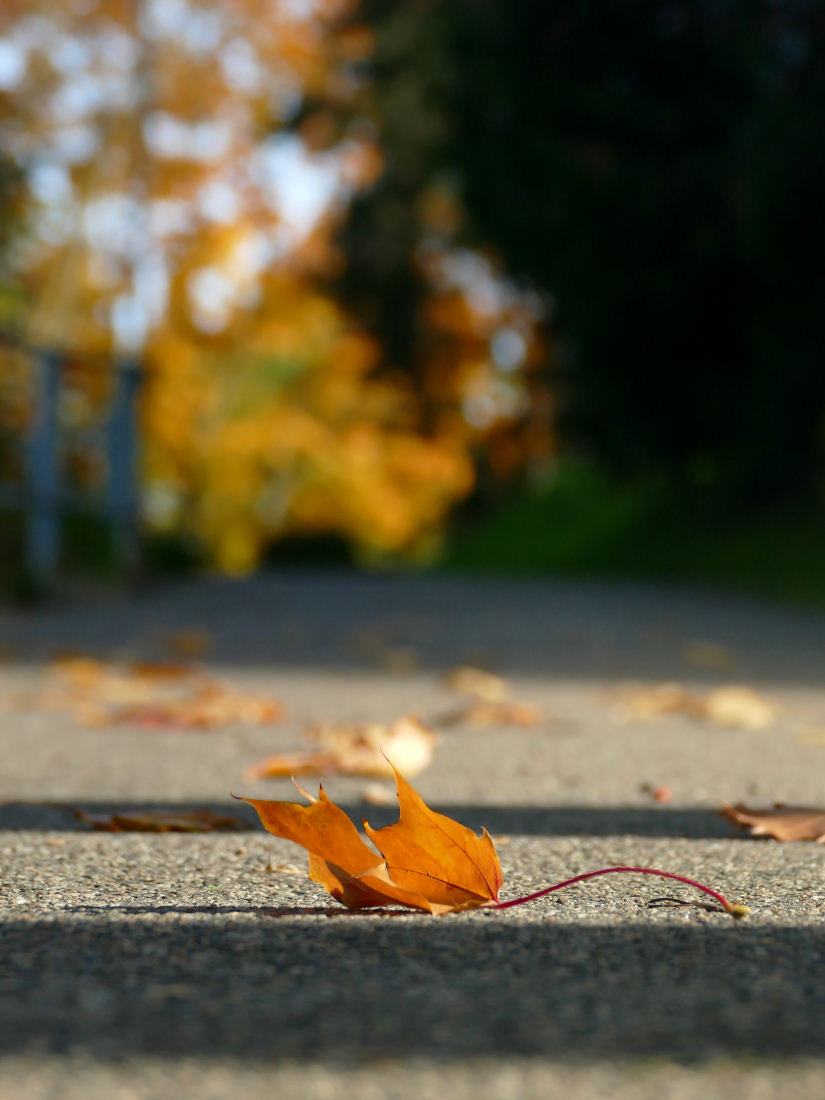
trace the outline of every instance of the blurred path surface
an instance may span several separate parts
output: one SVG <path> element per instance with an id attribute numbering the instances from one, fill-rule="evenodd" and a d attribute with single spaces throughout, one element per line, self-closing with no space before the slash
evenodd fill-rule
<path id="1" fill-rule="evenodd" d="M 675 891 L 656 879 L 613 876 L 518 909 L 434 919 L 416 915 L 345 914 L 305 879 L 301 851 L 260 831 L 199 836 L 90 833 L 60 810 L 0 804 L 0 1093 L 5 1097 L 224 1097 L 252 1088 L 295 1097 L 615 1097 L 819 1097 L 825 1094 L 825 845 L 762 842 L 740 837 L 714 814 L 715 799 L 825 803 L 825 618 L 742 599 L 648 587 L 292 573 L 239 582 L 201 582 L 147 591 L 132 599 L 89 600 L 33 613 L 0 612 L 0 799 L 62 800 L 91 809 L 212 806 L 237 813 L 229 793 L 290 798 L 290 783 L 245 781 L 244 768 L 266 753 L 296 748 L 308 720 L 386 720 L 415 709 L 442 732 L 434 763 L 414 781 L 425 799 L 476 828 L 485 825 L 498 837 L 508 897 L 597 866 L 630 862 L 693 874 L 754 909 L 746 924 L 694 909 L 646 908 L 649 899 Z M 282 698 L 287 717 L 273 728 L 229 727 L 213 732 L 81 727 L 66 713 L 20 709 L 15 699 L 42 687 L 44 661 L 57 651 L 156 660 L 181 648 L 209 649 L 199 658 L 209 670 L 246 690 Z M 629 720 L 619 701 L 628 684 L 668 681 L 702 691 L 732 683 L 750 685 L 774 706 L 777 721 L 761 732 L 724 728 L 677 713 L 649 722 Z M 442 682 L 445 670 L 466 661 L 506 675 L 514 697 L 536 704 L 543 716 L 535 726 L 478 728 L 441 722 L 459 701 Z M 381 825 L 394 817 L 391 808 L 366 803 L 367 780 L 331 777 L 326 789 L 353 814 Z M 668 785 L 673 801 L 659 805 L 650 790 Z"/>

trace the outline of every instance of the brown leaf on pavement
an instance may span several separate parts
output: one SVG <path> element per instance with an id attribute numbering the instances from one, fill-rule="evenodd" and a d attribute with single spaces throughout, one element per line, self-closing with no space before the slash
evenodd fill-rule
<path id="1" fill-rule="evenodd" d="M 752 835 L 769 837 L 782 841 L 811 840 L 825 844 L 825 810 L 814 808 L 775 804 L 773 808 L 760 810 L 746 807 L 742 804 L 732 805 L 723 803 L 720 815 L 733 822 L 749 829 Z"/>
<path id="2" fill-rule="evenodd" d="M 628 720 L 648 721 L 666 714 L 682 713 L 695 714 L 697 710 L 697 697 L 686 690 L 683 686 L 676 683 L 664 683 L 656 685 L 625 690 L 619 697 L 620 706 L 619 717 Z"/>
<path id="3" fill-rule="evenodd" d="M 510 685 L 504 678 L 474 666 L 464 665 L 450 669 L 445 678 L 445 683 L 452 691 L 472 697 L 467 704 L 440 717 L 438 725 L 463 725 L 485 728 L 509 725 L 527 727 L 537 725 L 542 717 L 539 708 L 532 704 L 510 698 Z"/>
<path id="4" fill-rule="evenodd" d="M 495 848 L 486 830 L 479 836 L 461 824 L 430 809 L 400 773 L 395 771 L 400 817 L 396 824 L 375 831 L 364 821 L 366 833 L 378 850 L 377 854 L 367 844 L 345 813 L 329 799 L 321 786 L 317 800 L 303 792 L 311 805 L 244 798 L 255 808 L 266 830 L 304 846 L 309 852 L 309 877 L 349 909 L 400 905 L 437 914 L 480 907 L 496 900 L 503 878 Z"/>
<path id="5" fill-rule="evenodd" d="M 503 701 L 509 694 L 510 690 L 508 682 L 500 676 L 473 666 L 463 665 L 452 668 L 445 676 L 445 683 L 451 690 L 461 694 L 468 695 L 488 703 L 495 703 Z"/>
<path id="6" fill-rule="evenodd" d="M 510 726 L 531 727 L 537 725 L 542 719 L 541 711 L 533 704 L 518 701 L 488 702 L 479 700 L 440 717 L 438 725 L 465 725 L 480 728 L 487 728 L 501 726 Z"/>
<path id="7" fill-rule="evenodd" d="M 417 775 L 431 763 L 438 736 L 412 714 L 398 719 L 390 724 L 372 723 L 354 723 L 350 724 L 322 723 L 309 729 L 307 735 L 316 745 L 315 749 L 271 755 L 251 766 L 245 775 L 250 779 L 313 775 L 356 775 L 374 778 L 391 778 L 394 773 L 388 757 L 397 762 L 410 775 Z"/>
<path id="8" fill-rule="evenodd" d="M 106 661 L 88 657 L 71 656 L 57 659 L 50 665 L 48 681 L 43 689 L 17 700 L 18 708 L 67 712 L 84 725 L 95 727 L 129 724 L 154 729 L 204 730 L 238 722 L 248 725 L 264 725 L 278 721 L 284 712 L 280 700 L 253 695 L 219 681 L 191 665 L 176 661 Z"/>
<path id="9" fill-rule="evenodd" d="M 764 730 L 774 723 L 775 711 L 772 705 L 755 691 L 746 687 L 732 685 L 719 687 L 709 692 L 705 697 L 703 703 L 703 713 L 706 718 L 717 725 L 727 728 L 736 728 L 754 731 Z"/>
<path id="10" fill-rule="evenodd" d="M 632 689 L 622 693 L 617 718 L 622 722 L 633 720 L 647 721 L 669 714 L 683 714 L 708 721 L 720 727 L 757 731 L 765 730 L 776 720 L 775 708 L 752 688 L 736 685 L 721 686 L 704 693 L 691 691 L 676 683 L 664 683 L 657 685 Z"/>

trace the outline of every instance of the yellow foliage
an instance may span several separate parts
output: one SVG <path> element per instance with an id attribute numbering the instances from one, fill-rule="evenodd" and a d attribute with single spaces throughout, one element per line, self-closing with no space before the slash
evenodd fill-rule
<path id="1" fill-rule="evenodd" d="M 141 396 L 143 507 L 150 528 L 194 532 L 218 568 L 239 575 L 254 568 L 268 542 L 286 534 L 338 531 L 368 555 L 428 553 L 451 507 L 472 489 L 479 445 L 495 439 L 498 469 L 512 471 L 530 449 L 511 429 L 524 420 L 526 376 L 536 357 L 538 314 L 486 256 L 452 247 L 451 236 L 460 224 L 460 207 L 445 189 L 423 196 L 417 212 L 430 243 L 417 259 L 427 293 L 420 323 L 426 336 L 412 354 L 419 388 L 401 370 L 388 370 L 379 342 L 358 328 L 326 289 L 343 264 L 334 236 L 353 193 L 374 183 L 383 168 L 382 153 L 366 121 L 343 127 L 341 110 L 358 90 L 353 65 L 370 54 L 374 35 L 353 22 L 357 0 L 310 0 L 305 4 L 276 6 L 264 21 L 254 0 L 188 0 L 188 4 L 135 6 L 119 0 L 101 0 L 95 5 L 43 7 L 40 39 L 28 50 L 24 72 L 0 102 L 0 136 L 25 177 L 28 231 L 14 254 L 15 278 L 32 303 L 23 320 L 29 340 L 71 352 L 78 407 L 101 411 L 107 391 L 89 365 L 116 354 L 139 356 L 145 367 Z M 0 422 L 20 417 L 20 384 L 5 360 L 0 385 Z M 16 0 L 0 16 L 0 35 L 31 14 L 32 4 Z M 299 126 L 288 125 L 302 102 L 313 105 Z M 69 95 L 79 71 L 86 81 L 84 97 Z"/>

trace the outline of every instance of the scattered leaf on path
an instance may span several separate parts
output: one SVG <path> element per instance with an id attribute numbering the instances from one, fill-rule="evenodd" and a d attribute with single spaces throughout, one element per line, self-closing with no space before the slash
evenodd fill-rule
<path id="1" fill-rule="evenodd" d="M 451 690 L 471 697 L 471 701 L 458 709 L 440 717 L 438 725 L 464 725 L 485 728 L 509 725 L 527 727 L 537 725 L 542 717 L 539 708 L 529 703 L 510 698 L 510 685 L 504 678 L 474 666 L 462 665 L 450 670 L 445 677 L 445 683 Z"/>
<path id="2" fill-rule="evenodd" d="M 284 711 L 279 700 L 252 695 L 219 681 L 188 664 L 176 661 L 148 661 L 120 662 L 74 656 L 59 658 L 52 663 L 44 690 L 19 698 L 16 705 L 25 709 L 69 712 L 80 723 L 94 727 L 129 724 L 155 729 L 210 729 L 237 722 L 249 725 L 265 725 L 279 720 Z"/>
<path id="3" fill-rule="evenodd" d="M 503 877 L 493 842 L 485 829 L 480 836 L 454 820 L 430 809 L 397 770 L 395 774 L 400 814 L 399 822 L 375 831 L 364 821 L 365 830 L 381 856 L 369 847 L 343 810 L 332 802 L 321 787 L 317 801 L 304 792 L 311 805 L 244 798 L 256 809 L 266 830 L 304 846 L 309 852 L 309 878 L 350 909 L 398 905 L 438 914 L 483 906 L 496 901 Z"/>
<path id="4" fill-rule="evenodd" d="M 445 683 L 452 690 L 460 694 L 469 695 L 479 700 L 490 703 L 502 702 L 508 695 L 510 690 L 509 685 L 505 679 L 497 675 L 476 667 L 463 664 L 452 669 L 445 675 Z"/>
<path id="5" fill-rule="evenodd" d="M 708 721 L 720 727 L 757 731 L 767 729 L 776 719 L 775 709 L 769 702 L 751 688 L 735 685 L 721 686 L 704 693 L 690 691 L 677 683 L 665 683 L 655 686 L 632 689 L 623 693 L 620 699 L 620 707 L 615 716 L 620 723 L 632 720 L 649 721 L 666 714 L 683 714 Z"/>
<path id="6" fill-rule="evenodd" d="M 476 701 L 446 715 L 440 716 L 439 725 L 463 725 L 486 728 L 505 726 L 533 727 L 543 719 L 539 708 L 530 703 L 514 701 L 506 701 L 498 703 L 482 701 Z"/>
<path id="7" fill-rule="evenodd" d="M 673 683 L 663 683 L 658 685 L 629 689 L 620 695 L 620 709 L 617 715 L 620 719 L 646 721 L 668 714 L 681 713 L 696 714 L 696 697 L 679 684 Z"/>
<path id="8" fill-rule="evenodd" d="M 308 729 L 308 737 L 317 745 L 315 749 L 271 755 L 251 766 L 245 775 L 251 779 L 314 775 L 355 775 L 379 778 L 393 778 L 393 769 L 386 757 L 392 758 L 410 775 L 417 775 L 431 763 L 438 736 L 411 714 L 389 724 L 373 723 L 356 723 L 348 724 L 322 723 Z"/>
<path id="9" fill-rule="evenodd" d="M 751 688 L 736 686 L 725 686 L 716 688 L 707 694 L 703 702 L 704 717 L 717 725 L 728 728 L 736 728 L 754 731 L 761 731 L 772 725 L 775 719 L 775 712 L 773 706 Z"/>
<path id="10" fill-rule="evenodd" d="M 727 819 L 749 829 L 752 835 L 770 837 L 782 841 L 811 840 L 825 844 L 825 810 L 813 808 L 776 804 L 770 809 L 753 809 L 740 804 L 732 806 L 724 803 L 720 814 Z"/>

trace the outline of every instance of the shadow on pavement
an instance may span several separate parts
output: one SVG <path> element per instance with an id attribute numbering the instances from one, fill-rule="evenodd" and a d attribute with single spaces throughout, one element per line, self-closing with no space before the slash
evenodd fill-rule
<path id="1" fill-rule="evenodd" d="M 615 806 L 585 807 L 574 805 L 547 807 L 502 806 L 434 803 L 433 808 L 479 831 L 482 824 L 490 833 L 544 836 L 605 836 L 620 835 L 701 839 L 732 838 L 732 827 L 710 810 L 657 807 L 627 807 Z M 133 814 L 148 810 L 170 810 L 188 812 L 207 808 L 216 813 L 238 817 L 254 829 L 261 830 L 255 812 L 236 801 L 224 803 L 185 803 L 105 802 L 79 801 L 76 805 L 91 813 L 105 815 L 116 813 Z M 90 827 L 78 822 L 67 812 L 42 806 L 10 803 L 0 806 L 0 829 L 12 829 L 91 832 Z M 397 807 L 382 807 L 342 801 L 340 805 L 357 824 L 365 818 L 376 828 L 398 820 Z"/>
<path id="2" fill-rule="evenodd" d="M 318 914 L 257 922 L 191 915 L 176 922 L 124 915 L 120 918 L 7 922 L 2 931 L 4 967 L 0 1013 L 0 1052 L 83 1053 L 102 1059 L 141 1054 L 226 1056 L 268 1062 L 284 1059 L 355 1063 L 414 1056 L 454 1061 L 474 1055 L 534 1055 L 562 1059 L 662 1056 L 693 1061 L 723 1055 L 821 1057 L 825 1048 L 825 988 L 818 977 L 825 940 L 825 929 L 806 927 L 746 927 L 693 916 L 691 925 L 587 925 L 553 921 L 518 923 L 493 914 L 481 919 L 331 920 Z"/>

